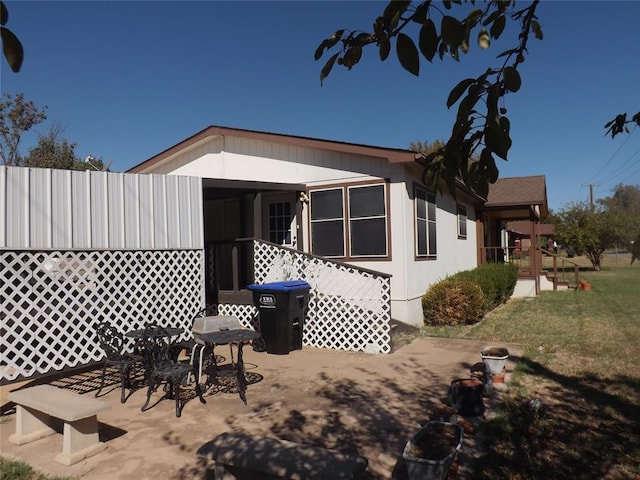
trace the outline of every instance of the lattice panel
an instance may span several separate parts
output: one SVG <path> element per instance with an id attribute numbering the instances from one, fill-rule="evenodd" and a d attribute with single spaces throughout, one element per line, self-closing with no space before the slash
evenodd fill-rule
<path id="1" fill-rule="evenodd" d="M 218 304 L 218 315 L 230 315 L 238 318 L 243 326 L 252 329 L 257 330 L 259 325 L 258 316 L 258 309 L 252 305 L 224 304 Z"/>
<path id="2" fill-rule="evenodd" d="M 281 248 L 271 244 L 255 241 L 254 246 L 255 283 L 301 279 L 311 284 L 309 307 L 304 328 L 304 344 L 325 348 L 362 351 L 376 353 L 389 353 L 391 349 L 391 338 L 390 331 L 391 309 L 390 278 L 364 271 L 355 267 L 315 257 L 294 250 Z"/>
<path id="3" fill-rule="evenodd" d="M 0 300 L 2 315 L 0 326 L 2 345 L 0 353 L 0 378 L 12 380 L 85 364 L 103 358 L 95 337 L 95 327 L 98 322 L 107 320 L 119 326 L 123 332 L 141 328 L 149 321 L 156 321 L 166 326 L 185 327 L 184 339 L 188 338 L 193 317 L 202 307 L 203 278 L 202 271 L 203 252 L 199 250 L 163 251 L 0 251 Z"/>

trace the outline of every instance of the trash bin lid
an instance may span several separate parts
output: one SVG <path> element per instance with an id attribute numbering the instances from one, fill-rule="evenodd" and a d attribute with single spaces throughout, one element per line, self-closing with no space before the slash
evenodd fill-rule
<path id="1" fill-rule="evenodd" d="M 309 289 L 310 285 L 306 282 L 302 280 L 291 280 L 287 281 L 272 282 L 263 284 L 251 284 L 246 287 L 250 290 L 257 291 L 264 291 L 268 290 L 273 291 L 288 291 L 305 289 Z"/>

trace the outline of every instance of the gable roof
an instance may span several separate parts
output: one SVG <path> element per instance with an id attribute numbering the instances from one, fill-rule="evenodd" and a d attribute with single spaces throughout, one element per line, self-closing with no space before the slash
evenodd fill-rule
<path id="1" fill-rule="evenodd" d="M 233 128 L 213 125 L 206 128 L 142 162 L 130 168 L 127 172 L 141 172 L 177 153 L 209 139 L 221 136 L 231 136 L 299 146 L 313 148 L 384 158 L 390 163 L 413 163 L 421 154 L 410 150 L 373 146 L 307 137 L 251 130 Z"/>
<path id="2" fill-rule="evenodd" d="M 483 208 L 488 209 L 495 209 L 507 207 L 525 207 L 538 206 L 542 218 L 548 214 L 548 209 L 545 176 L 540 174 L 539 176 L 528 176 L 522 177 L 500 178 L 493 184 L 490 185 L 486 203 Z"/>

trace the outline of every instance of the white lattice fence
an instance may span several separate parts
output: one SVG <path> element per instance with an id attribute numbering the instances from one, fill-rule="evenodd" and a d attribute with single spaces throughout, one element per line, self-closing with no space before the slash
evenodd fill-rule
<path id="1" fill-rule="evenodd" d="M 166 326 L 185 327 L 184 339 L 188 338 L 193 316 L 202 306 L 203 279 L 202 274 L 203 251 L 199 250 L 170 250 L 164 251 L 0 251 L 0 302 L 2 315 L 0 323 L 2 346 L 0 353 L 0 378 L 12 380 L 85 364 L 101 359 L 102 355 L 95 338 L 95 325 L 101 321 L 110 321 L 124 332 L 144 327 L 145 322 L 156 321 Z"/>
<path id="2" fill-rule="evenodd" d="M 303 340 L 305 344 L 323 348 L 387 353 L 391 352 L 391 339 L 390 330 L 391 310 L 390 277 L 310 255 L 292 249 L 282 248 L 272 244 L 254 241 L 254 257 L 255 283 L 262 283 L 286 280 L 303 280 L 311 285 L 308 314 L 305 321 Z"/>

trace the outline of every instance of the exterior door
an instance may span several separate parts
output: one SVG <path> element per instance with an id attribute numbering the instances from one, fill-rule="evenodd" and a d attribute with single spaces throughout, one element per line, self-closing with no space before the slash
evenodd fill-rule
<path id="1" fill-rule="evenodd" d="M 296 248 L 297 241 L 296 199 L 295 194 L 263 195 L 263 225 L 264 239 L 276 244 L 289 247 Z"/>

